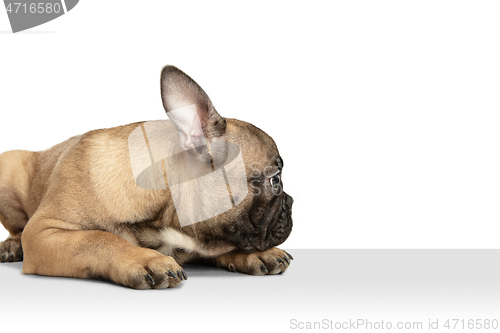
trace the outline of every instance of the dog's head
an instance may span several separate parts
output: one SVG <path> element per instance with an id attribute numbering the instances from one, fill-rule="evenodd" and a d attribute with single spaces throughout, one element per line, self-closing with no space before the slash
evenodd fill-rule
<path id="1" fill-rule="evenodd" d="M 172 66 L 165 66 L 161 74 L 161 94 L 164 108 L 178 132 L 179 145 L 192 162 L 181 168 L 183 173 L 189 173 L 189 179 L 194 179 L 193 174 L 199 173 L 199 179 L 206 177 L 208 169 L 216 177 L 201 189 L 190 189 L 180 186 L 173 189 L 169 178 L 170 191 L 182 191 L 176 210 L 188 196 L 197 199 L 198 204 L 186 204 L 182 205 L 193 211 L 199 210 L 203 211 L 212 210 L 216 213 L 200 222 L 183 226 L 183 230 L 195 237 L 207 248 L 218 246 L 229 246 L 245 252 L 260 251 L 279 245 L 287 239 L 292 229 L 292 221 L 291 214 L 293 199 L 283 191 L 283 182 L 282 178 L 283 162 L 273 139 L 260 129 L 246 122 L 221 117 L 215 109 L 210 99 L 197 83 L 182 71 Z M 221 183 L 221 192 L 217 188 L 218 178 Z M 223 202 L 227 202 L 226 208 L 222 209 Z M 191 211 L 184 215 L 189 216 L 194 215 Z M 213 209 L 214 204 L 219 207 Z M 193 207 L 199 205 L 206 207 Z"/>

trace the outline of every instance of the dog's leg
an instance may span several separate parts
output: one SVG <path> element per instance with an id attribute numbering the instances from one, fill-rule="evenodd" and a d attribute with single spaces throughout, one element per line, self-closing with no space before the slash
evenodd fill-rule
<path id="1" fill-rule="evenodd" d="M 21 235 L 10 235 L 6 240 L 0 243 L 0 262 L 15 262 L 23 260 L 23 253 L 21 243 Z"/>
<path id="2" fill-rule="evenodd" d="M 11 262 L 23 260 L 23 253 L 21 245 L 21 234 L 28 220 L 27 214 L 23 210 L 23 200 L 26 196 L 25 190 L 28 183 L 28 173 L 25 166 L 29 164 L 33 153 L 25 151 L 12 151 L 0 154 L 0 221 L 10 235 L 6 240 L 0 243 L 0 262 Z"/>
<path id="3" fill-rule="evenodd" d="M 6 207 L 4 201 L 0 213 L 0 219 L 5 228 L 9 231 L 10 235 L 6 240 L 0 243 L 0 262 L 8 262 L 23 261 L 23 253 L 21 245 L 21 236 L 23 229 L 27 222 L 26 214 L 23 212 L 13 207 Z"/>
<path id="4" fill-rule="evenodd" d="M 239 272 L 253 275 L 257 275 L 280 274 L 287 270 L 293 257 L 285 251 L 277 248 L 272 248 L 261 252 L 262 251 L 258 251 L 250 253 L 242 253 L 234 252 L 215 258 L 216 266 L 226 268 L 234 272 Z"/>
<path id="5" fill-rule="evenodd" d="M 23 273 L 28 274 L 82 278 L 102 278 L 110 280 L 118 284 L 138 289 L 146 289 L 153 288 L 158 289 L 177 286 L 182 280 L 187 278 L 183 270 L 172 257 L 163 255 L 151 249 L 138 247 L 118 236 L 109 232 L 97 230 L 82 230 L 73 224 L 51 219 L 42 219 L 33 217 L 24 230 L 22 240 L 24 255 Z"/>

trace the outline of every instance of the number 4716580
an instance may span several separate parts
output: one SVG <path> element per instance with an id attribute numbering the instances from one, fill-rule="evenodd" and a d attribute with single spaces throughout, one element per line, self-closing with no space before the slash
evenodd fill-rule
<path id="1" fill-rule="evenodd" d="M 467 320 L 461 319 L 449 319 L 445 322 L 444 327 L 448 329 L 471 329 L 469 330 L 478 329 L 498 329 L 499 325 L 498 324 L 498 320 L 494 319 L 493 320 L 487 319 L 475 319 L 477 320 L 471 319 Z"/>
<path id="2" fill-rule="evenodd" d="M 28 7 L 27 3 L 9 3 L 6 9 L 9 14 L 14 13 L 14 14 L 21 13 L 25 13 L 25 14 L 29 13 L 33 14 L 38 13 L 40 14 L 45 13 L 51 14 L 52 13 L 60 13 L 61 9 L 61 5 L 58 3 L 53 4 L 51 3 L 31 3 Z"/>

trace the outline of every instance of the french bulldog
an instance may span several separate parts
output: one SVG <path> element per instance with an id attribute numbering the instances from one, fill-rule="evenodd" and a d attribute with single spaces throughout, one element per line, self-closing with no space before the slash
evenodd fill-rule
<path id="1" fill-rule="evenodd" d="M 170 119 L 162 122 L 143 122 L 107 129 L 96 130 L 72 138 L 45 151 L 9 151 L 0 155 L 0 220 L 10 235 L 0 246 L 0 262 L 24 261 L 22 270 L 24 274 L 110 280 L 117 284 L 137 289 L 159 289 L 175 287 L 188 278 L 181 265 L 200 261 L 235 272 L 257 275 L 279 274 L 287 270 L 293 258 L 287 252 L 275 247 L 287 240 L 292 228 L 292 197 L 284 192 L 282 177 L 283 161 L 272 138 L 255 126 L 243 121 L 221 117 L 207 95 L 193 79 L 173 65 L 162 68 L 160 84 L 163 105 Z M 163 149 L 166 153 L 161 160 L 153 156 Z"/>

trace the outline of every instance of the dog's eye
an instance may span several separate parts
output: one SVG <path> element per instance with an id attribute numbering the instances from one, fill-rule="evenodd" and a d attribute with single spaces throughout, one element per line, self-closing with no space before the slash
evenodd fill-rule
<path id="1" fill-rule="evenodd" d="M 274 190 L 278 190 L 279 188 L 281 179 L 279 174 L 274 176 L 270 179 L 270 183 L 272 187 Z"/>

